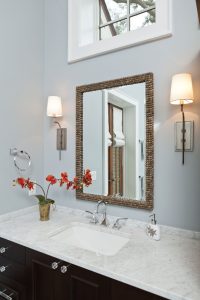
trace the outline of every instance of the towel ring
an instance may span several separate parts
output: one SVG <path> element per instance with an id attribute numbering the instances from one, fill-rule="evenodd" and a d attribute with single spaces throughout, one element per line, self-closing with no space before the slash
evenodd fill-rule
<path id="1" fill-rule="evenodd" d="M 14 156 L 14 166 L 19 170 L 17 171 L 23 172 L 27 171 L 27 170 L 31 165 L 31 158 L 30 156 L 26 151 L 22 150 L 18 150 L 15 148 L 10 150 L 10 154 Z M 27 167 L 25 168 L 21 168 L 19 165 L 17 157 L 18 159 L 20 156 L 24 158 L 25 160 L 26 158 L 27 163 Z"/>

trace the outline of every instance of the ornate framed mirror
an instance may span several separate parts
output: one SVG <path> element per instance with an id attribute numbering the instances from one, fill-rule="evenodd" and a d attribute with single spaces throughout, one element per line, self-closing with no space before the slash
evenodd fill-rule
<path id="1" fill-rule="evenodd" d="M 92 174 L 93 184 L 88 188 L 76 191 L 76 195 L 77 199 L 94 201 L 105 200 L 110 204 L 153 210 L 154 168 L 154 107 L 153 94 L 154 90 L 152 73 L 144 74 L 92 84 L 76 87 L 76 173 L 79 178 L 82 176 L 84 170 L 89 168 Z"/>

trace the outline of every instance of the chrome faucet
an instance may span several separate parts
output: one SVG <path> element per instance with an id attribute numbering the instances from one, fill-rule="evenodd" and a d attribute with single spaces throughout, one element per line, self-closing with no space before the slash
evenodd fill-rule
<path id="1" fill-rule="evenodd" d="M 104 207 L 102 210 L 103 215 L 103 219 L 101 223 L 101 225 L 108 226 L 107 217 L 107 205 L 108 203 L 102 200 L 100 201 L 98 201 L 97 208 L 96 213 L 97 211 L 97 215 L 99 212 L 99 208 L 102 204 Z"/>
<path id="2" fill-rule="evenodd" d="M 127 218 L 117 218 L 113 225 L 113 229 L 114 228 L 120 229 L 121 228 L 120 223 L 120 221 L 129 219 Z"/>

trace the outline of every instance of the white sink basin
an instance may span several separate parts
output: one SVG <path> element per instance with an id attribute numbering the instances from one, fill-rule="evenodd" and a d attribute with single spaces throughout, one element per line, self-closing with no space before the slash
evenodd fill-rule
<path id="1" fill-rule="evenodd" d="M 112 233 L 108 233 L 104 231 L 99 231 L 90 227 L 86 227 L 79 225 L 75 225 L 71 227 L 63 230 L 51 236 L 50 238 L 59 243 L 80 248 L 94 252 L 97 254 L 112 256 L 114 255 L 128 243 L 129 239 Z"/>

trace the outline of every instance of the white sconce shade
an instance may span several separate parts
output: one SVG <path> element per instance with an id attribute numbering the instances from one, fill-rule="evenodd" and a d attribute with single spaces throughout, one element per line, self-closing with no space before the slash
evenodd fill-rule
<path id="1" fill-rule="evenodd" d="M 55 118 L 63 116 L 62 111 L 62 105 L 61 98 L 57 96 L 50 96 L 48 97 L 47 110 L 47 116 Z M 66 150 L 66 139 L 67 135 L 66 128 L 62 128 L 60 124 L 57 120 L 54 119 L 54 124 L 57 124 L 59 128 L 57 130 L 57 150 L 59 150 L 59 158 L 61 161 L 61 152 L 62 150 Z"/>
<path id="2" fill-rule="evenodd" d="M 176 137 L 176 142 L 179 140 L 181 144 L 182 158 L 182 163 L 184 166 L 185 158 L 185 153 L 188 137 L 188 130 L 186 130 L 186 126 L 184 110 L 184 104 L 188 104 L 193 103 L 194 99 L 193 91 L 192 78 L 191 74 L 185 73 L 180 73 L 182 74 L 177 74 L 172 77 L 170 103 L 176 105 L 180 105 L 181 107 L 182 119 L 181 130 L 179 135 L 178 136 L 177 125 L 179 123 L 176 123 L 176 133 L 178 137 L 178 140 Z M 190 135 L 189 138 L 190 140 Z"/>
<path id="3" fill-rule="evenodd" d="M 181 74 L 178 74 L 174 75 L 172 79 L 171 90 L 170 103 L 175 105 L 188 104 L 192 103 L 194 100 L 193 89 L 192 82 L 192 78 L 191 74 L 185 73 Z"/>
<path id="4" fill-rule="evenodd" d="M 48 97 L 47 112 L 47 116 L 52 117 L 61 117 L 62 115 L 62 105 L 61 98 L 57 96 L 50 96 Z"/>

